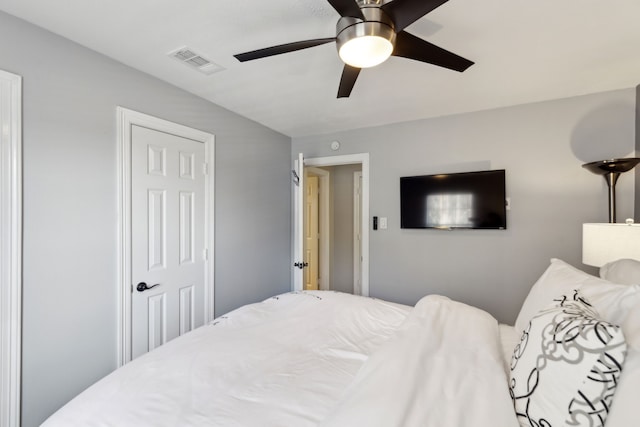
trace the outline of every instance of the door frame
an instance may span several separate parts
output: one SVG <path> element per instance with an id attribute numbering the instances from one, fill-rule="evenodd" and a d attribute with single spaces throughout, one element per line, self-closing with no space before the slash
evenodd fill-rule
<path id="1" fill-rule="evenodd" d="M 17 75 L 0 70 L 0 174 L 0 233 L 3 237 L 0 243 L 0 427 L 16 427 L 20 426 L 21 406 L 21 366 L 22 302 L 22 77 Z"/>
<path id="2" fill-rule="evenodd" d="M 369 222 L 369 153 L 360 153 L 356 154 L 322 157 L 304 158 L 300 154 L 297 158 L 303 158 L 303 165 L 298 165 L 299 160 L 294 160 L 294 170 L 298 170 L 298 175 L 303 175 L 303 167 L 311 166 L 314 167 L 321 167 L 336 166 L 352 164 L 360 164 L 362 169 L 362 207 L 361 214 L 362 236 L 362 284 L 360 296 L 369 296 Z M 295 219 L 301 215 L 302 201 L 295 198 L 293 209 Z M 295 280 L 295 270 L 293 274 L 292 288 L 294 291 L 301 290 L 297 280 Z M 295 260 L 298 254 L 296 252 L 296 245 L 294 244 L 292 258 Z M 294 234 L 298 232 L 297 227 L 294 227 Z M 297 239 L 297 236 L 294 235 L 294 243 Z"/>
<path id="3" fill-rule="evenodd" d="M 205 143 L 206 176 L 205 181 L 205 250 L 204 319 L 205 323 L 214 319 L 214 197 L 215 135 L 122 107 L 117 107 L 118 167 L 118 208 L 117 279 L 118 317 L 117 340 L 117 366 L 120 367 L 131 360 L 132 350 L 131 297 L 133 286 L 131 279 L 131 155 L 132 136 L 131 127 L 135 125 Z"/>

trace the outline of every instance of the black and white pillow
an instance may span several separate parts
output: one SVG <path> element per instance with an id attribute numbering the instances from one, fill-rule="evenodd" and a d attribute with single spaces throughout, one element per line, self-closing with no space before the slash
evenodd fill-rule
<path id="1" fill-rule="evenodd" d="M 621 328 L 601 320 L 597 313 L 577 290 L 573 293 L 556 299 L 552 305 L 536 314 L 531 320 L 512 356 L 510 376 L 510 391 L 516 413 L 521 426 L 542 427 L 573 426 L 603 426 L 609 411 L 618 382 L 626 354 L 626 343 Z"/>

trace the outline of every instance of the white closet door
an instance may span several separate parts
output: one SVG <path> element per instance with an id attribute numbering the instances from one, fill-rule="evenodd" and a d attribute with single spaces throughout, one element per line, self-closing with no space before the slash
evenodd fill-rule
<path id="1" fill-rule="evenodd" d="M 161 345 L 170 340 L 203 324 L 204 320 L 203 310 L 205 270 L 204 214 L 205 210 L 205 147 L 203 143 L 174 135 L 133 125 L 132 130 L 131 221 L 131 254 L 132 292 L 131 306 L 132 326 L 132 359 Z"/>

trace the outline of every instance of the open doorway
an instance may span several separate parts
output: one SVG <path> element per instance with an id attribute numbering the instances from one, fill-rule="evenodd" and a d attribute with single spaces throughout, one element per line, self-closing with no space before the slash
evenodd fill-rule
<path id="1" fill-rule="evenodd" d="M 368 296 L 368 153 L 352 155 L 305 159 L 300 156 L 294 167 L 299 180 L 294 202 L 295 219 L 293 290 L 310 289 L 333 290 Z"/>
<path id="2" fill-rule="evenodd" d="M 313 278 L 309 281 L 305 280 L 305 289 L 321 289 L 360 294 L 361 290 L 360 235 L 360 203 L 356 204 L 354 195 L 357 190 L 354 174 L 361 174 L 362 164 L 354 164 L 319 167 L 306 167 L 305 216 L 304 220 L 305 240 L 305 260 L 308 264 L 304 271 L 306 277 Z M 312 287 L 317 273 L 319 287 Z M 319 251 L 322 246 L 325 251 Z"/>

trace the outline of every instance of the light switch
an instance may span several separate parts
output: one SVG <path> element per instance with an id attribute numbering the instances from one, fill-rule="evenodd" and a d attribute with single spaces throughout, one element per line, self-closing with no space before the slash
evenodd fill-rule
<path id="1" fill-rule="evenodd" d="M 380 217 L 379 220 L 379 228 L 382 229 L 387 229 L 387 217 Z"/>

